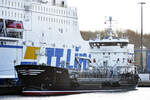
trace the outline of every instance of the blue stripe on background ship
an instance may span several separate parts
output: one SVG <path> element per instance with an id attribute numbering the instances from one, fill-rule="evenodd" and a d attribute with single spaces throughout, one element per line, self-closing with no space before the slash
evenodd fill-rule
<path id="1" fill-rule="evenodd" d="M 52 57 L 56 57 L 56 66 L 59 67 L 60 65 L 60 60 L 62 56 L 63 58 L 64 54 L 64 49 L 62 48 L 46 48 L 47 60 L 47 65 L 51 65 L 52 59 Z M 23 61 L 19 64 L 24 65 L 29 65 L 27 64 L 36 65 L 37 63 L 37 61 L 36 62 L 32 62 L 33 60 L 37 60 L 37 57 L 36 58 L 37 54 L 36 56 L 35 51 L 40 49 L 40 47 L 26 47 L 26 49 L 24 59 L 25 60 L 29 59 L 29 61 Z M 67 49 L 66 62 L 68 63 L 67 68 L 71 69 L 73 68 L 77 68 L 78 66 L 77 62 L 74 59 L 74 64 L 70 65 L 71 58 L 72 59 L 73 59 L 71 55 L 71 49 Z M 81 48 L 77 47 L 76 46 L 75 51 L 76 51 L 74 55 L 74 57 L 86 57 L 91 58 L 91 54 L 83 53 L 79 53 L 79 49 Z M 7 45 L 0 45 L 0 49 L 1 47 L 4 48 L 14 48 L 23 49 L 23 46 L 19 46 Z M 87 60 L 85 59 L 81 59 L 79 60 L 80 64 L 83 64 L 83 69 L 86 70 L 87 62 Z M 61 62 L 61 67 L 64 68 L 65 64 L 64 66 L 65 62 L 63 62 L 65 61 Z M 28 50 L 29 49 L 31 50 Z"/>

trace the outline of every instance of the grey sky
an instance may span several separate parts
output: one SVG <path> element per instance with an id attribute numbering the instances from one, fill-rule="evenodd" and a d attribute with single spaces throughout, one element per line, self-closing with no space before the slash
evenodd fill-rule
<path id="1" fill-rule="evenodd" d="M 104 25 L 105 20 L 105 16 L 112 16 L 114 20 L 116 20 L 113 25 L 114 25 L 114 29 L 131 29 L 135 31 L 140 31 L 140 5 L 137 3 L 141 1 L 147 2 L 146 3 L 144 6 L 144 33 L 150 33 L 150 1 L 148 0 L 68 0 L 68 5 L 72 7 L 76 7 L 78 10 L 78 14 L 80 30 L 93 30 L 91 31 L 100 30 L 106 28 L 106 25 Z"/>

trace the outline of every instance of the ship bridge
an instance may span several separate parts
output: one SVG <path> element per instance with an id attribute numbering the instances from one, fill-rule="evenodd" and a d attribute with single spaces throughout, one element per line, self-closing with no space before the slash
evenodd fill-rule
<path id="1" fill-rule="evenodd" d="M 96 47 L 100 48 L 100 46 L 120 46 L 121 48 L 128 45 L 129 41 L 128 39 L 121 39 L 117 38 L 115 39 L 101 39 L 91 40 L 90 39 L 89 44 L 91 48 Z"/>

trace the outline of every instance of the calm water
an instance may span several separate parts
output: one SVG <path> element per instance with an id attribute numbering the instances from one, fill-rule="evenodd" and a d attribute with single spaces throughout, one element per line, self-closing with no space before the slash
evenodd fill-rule
<path id="1" fill-rule="evenodd" d="M 57 96 L 37 96 L 33 97 L 32 95 L 32 97 L 26 96 L 17 96 L 19 95 L 11 96 L 0 96 L 0 100 L 150 100 L 150 88 L 137 88 L 137 90 L 130 91 L 126 92 L 103 92 L 93 93 L 79 94 L 73 95 Z"/>

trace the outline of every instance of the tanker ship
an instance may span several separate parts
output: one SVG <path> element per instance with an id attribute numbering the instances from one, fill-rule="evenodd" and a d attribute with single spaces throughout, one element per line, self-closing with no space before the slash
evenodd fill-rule
<path id="1" fill-rule="evenodd" d="M 110 28 L 108 30 L 107 37 L 101 38 L 96 38 L 98 39 L 88 41 L 88 48 L 83 48 L 88 50 L 87 54 L 83 53 L 78 53 L 80 48 L 75 47 L 75 53 L 73 57 L 70 57 L 71 53 L 70 49 L 67 50 L 67 56 L 66 60 L 62 60 L 63 57 L 60 54 L 61 50 L 55 49 L 49 48 L 49 45 L 45 43 L 44 34 L 41 40 L 41 48 L 37 50 L 33 53 L 35 53 L 37 59 L 37 63 L 27 64 L 23 64 L 15 66 L 22 87 L 22 91 L 23 95 L 53 95 L 66 94 L 85 93 L 89 92 L 110 91 L 121 91 L 135 89 L 137 85 L 138 81 L 138 76 L 136 68 L 134 64 L 134 46 L 129 43 L 128 39 L 124 38 L 120 38 L 114 35 L 112 30 L 111 25 L 112 18 L 110 16 L 109 20 L 110 24 Z M 58 64 L 54 65 L 47 63 L 48 62 L 53 61 L 51 55 L 50 58 L 48 54 L 55 55 L 56 57 L 56 63 L 58 60 Z M 73 59 L 74 63 L 74 66 L 71 66 L 69 61 Z M 76 38 L 75 41 L 81 43 Z M 54 52 L 54 49 L 57 51 L 59 52 Z M 70 36 L 69 38 L 65 40 L 69 40 Z"/>

